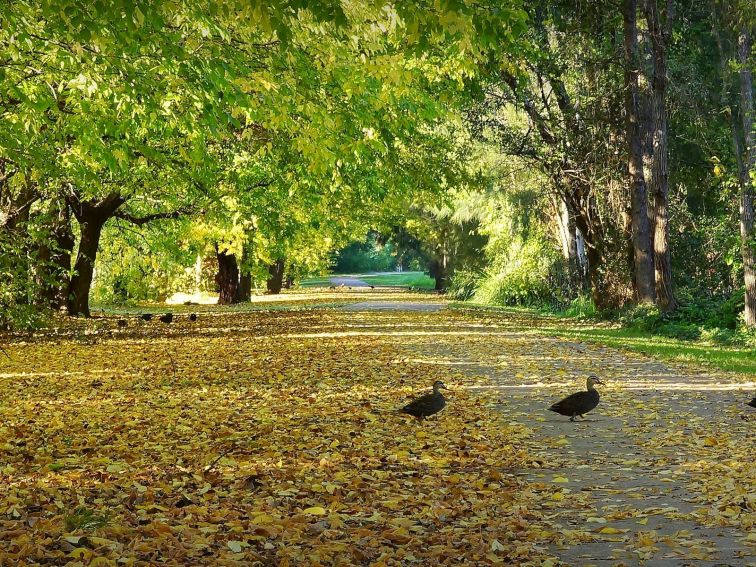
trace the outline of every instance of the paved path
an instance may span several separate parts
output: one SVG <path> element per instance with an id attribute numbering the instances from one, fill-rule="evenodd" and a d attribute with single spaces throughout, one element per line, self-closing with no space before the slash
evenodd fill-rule
<path id="1" fill-rule="evenodd" d="M 737 383 L 711 373 L 675 368 L 642 355 L 527 333 L 527 329 L 506 330 L 506 320 L 481 324 L 459 319 L 446 327 L 457 331 L 456 335 L 441 334 L 432 341 L 407 341 L 407 350 L 431 364 L 443 364 L 456 371 L 482 376 L 480 388 L 494 388 L 500 392 L 500 410 L 506 418 L 533 431 L 527 450 L 536 456 L 533 467 L 518 473 L 531 483 L 555 488 L 552 521 L 563 537 L 551 550 L 565 565 L 586 566 L 756 566 L 756 540 L 746 532 L 754 528 L 756 466 L 746 455 L 756 455 L 755 416 L 745 404 L 755 384 Z M 607 380 L 599 407 L 583 422 L 574 423 L 545 409 L 566 394 L 584 388 L 585 376 L 595 372 Z M 435 322 L 430 313 L 423 323 L 429 329 Z"/>

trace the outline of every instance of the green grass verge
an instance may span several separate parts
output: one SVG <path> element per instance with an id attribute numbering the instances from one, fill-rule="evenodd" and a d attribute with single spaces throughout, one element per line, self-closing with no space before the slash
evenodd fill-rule
<path id="1" fill-rule="evenodd" d="M 726 371 L 756 376 L 756 350 L 747 346 L 717 344 L 704 340 L 683 340 L 665 337 L 634 329 L 625 328 L 613 323 L 568 319 L 548 315 L 532 309 L 491 307 L 465 303 L 452 303 L 451 308 L 506 314 L 510 316 L 512 325 L 520 331 L 601 344 L 609 347 L 642 353 L 663 360 L 698 365 Z"/>
<path id="2" fill-rule="evenodd" d="M 375 275 L 335 274 L 331 276 L 352 276 L 375 286 L 398 287 L 412 287 L 422 289 L 435 289 L 435 280 L 426 275 L 422 272 L 397 272 L 396 273 Z M 329 276 L 308 278 L 299 282 L 299 286 L 304 288 L 315 287 L 327 287 L 331 285 Z"/>
<path id="3" fill-rule="evenodd" d="M 398 272 L 393 274 L 371 275 L 367 275 L 359 278 L 362 280 L 373 285 L 380 286 L 391 286 L 414 287 L 424 289 L 435 289 L 435 280 L 426 275 L 422 272 Z"/>
<path id="4" fill-rule="evenodd" d="M 329 276 L 324 276 L 322 277 L 318 277 L 308 278 L 301 281 L 297 283 L 298 286 L 307 288 L 308 287 L 327 287 L 331 285 Z"/>

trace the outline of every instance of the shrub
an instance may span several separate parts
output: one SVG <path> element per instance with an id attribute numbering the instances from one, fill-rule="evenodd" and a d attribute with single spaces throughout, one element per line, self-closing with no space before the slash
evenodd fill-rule
<path id="1" fill-rule="evenodd" d="M 447 288 L 447 295 L 453 298 L 464 301 L 473 297 L 480 281 L 484 277 L 483 273 L 469 270 L 459 270 L 452 275 Z"/>
<path id="2" fill-rule="evenodd" d="M 503 262 L 499 269 L 490 271 L 481 282 L 474 295 L 474 301 L 481 303 L 494 305 L 523 306 L 535 306 L 549 304 L 565 304 L 565 299 L 560 286 L 555 285 L 554 273 L 559 260 L 554 250 L 539 240 L 534 239 L 519 246 L 512 246 L 507 260 Z"/>

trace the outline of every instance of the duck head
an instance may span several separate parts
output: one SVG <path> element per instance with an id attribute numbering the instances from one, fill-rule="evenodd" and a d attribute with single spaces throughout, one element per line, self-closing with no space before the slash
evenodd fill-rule
<path id="1" fill-rule="evenodd" d="M 588 376 L 587 381 L 587 389 L 589 390 L 594 389 L 595 384 L 605 385 L 605 382 L 604 382 L 596 375 L 593 374 Z"/>
<path id="2" fill-rule="evenodd" d="M 448 389 L 442 381 L 438 380 L 433 383 L 433 390 L 436 394 L 437 393 L 442 389 L 448 390 Z"/>

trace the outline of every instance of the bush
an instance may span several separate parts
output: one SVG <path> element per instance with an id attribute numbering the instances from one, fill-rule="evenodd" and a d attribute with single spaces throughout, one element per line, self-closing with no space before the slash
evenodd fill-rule
<path id="1" fill-rule="evenodd" d="M 738 328 L 744 307 L 744 289 L 735 291 L 729 298 L 702 297 L 685 290 L 680 293 L 680 307 L 673 313 L 662 315 L 655 306 L 635 306 L 623 312 L 620 318 L 623 325 L 646 332 L 683 340 L 695 340 L 701 338 L 715 342 L 748 342 L 753 331 Z"/>
<path id="2" fill-rule="evenodd" d="M 450 280 L 447 289 L 447 295 L 457 300 L 465 301 L 473 297 L 475 293 L 479 283 L 484 276 L 481 272 L 465 270 L 455 271 Z"/>
<path id="3" fill-rule="evenodd" d="M 33 253 L 35 243 L 30 239 L 18 234 L 7 235 L 3 234 L 0 238 L 0 330 L 29 330 L 37 328 L 43 324 L 50 311 L 36 301 L 41 289 L 34 270 L 35 255 Z"/>
<path id="4" fill-rule="evenodd" d="M 558 314 L 566 317 L 583 318 L 593 318 L 598 316 L 598 311 L 590 296 L 584 294 L 577 297 L 570 302 L 567 308 L 560 312 Z"/>
<path id="5" fill-rule="evenodd" d="M 564 304 L 566 301 L 560 285 L 555 285 L 555 275 L 559 261 L 554 250 L 539 240 L 535 239 L 510 249 L 509 261 L 505 261 L 497 271 L 490 272 L 482 281 L 474 295 L 474 300 L 479 303 L 510 306 L 535 306 Z"/>

